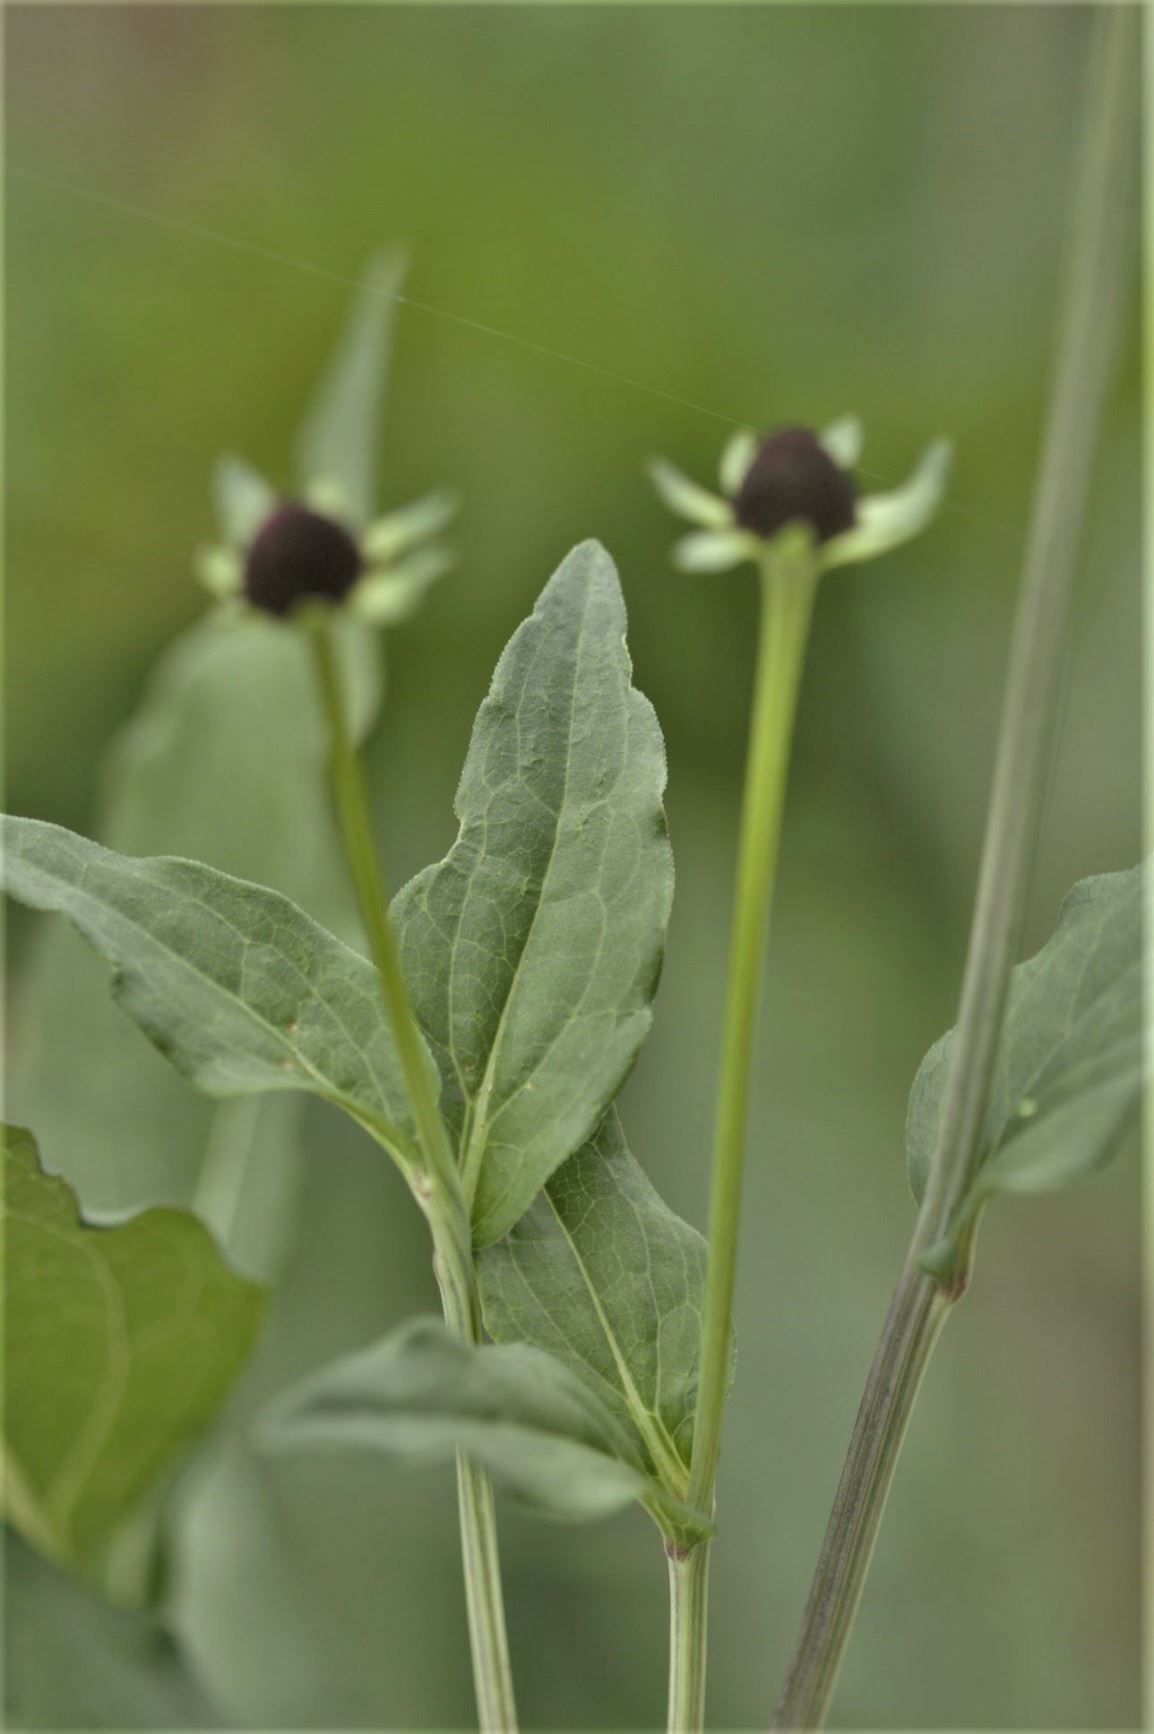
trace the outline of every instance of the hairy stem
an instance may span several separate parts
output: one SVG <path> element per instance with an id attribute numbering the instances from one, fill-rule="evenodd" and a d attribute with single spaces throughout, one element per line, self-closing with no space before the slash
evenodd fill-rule
<path id="1" fill-rule="evenodd" d="M 1058 711 L 1061 670 L 1071 617 L 1078 547 L 1122 305 L 1130 251 L 1138 16 L 1135 8 L 1104 6 L 1096 15 L 1081 166 L 1069 235 L 1057 374 L 1025 561 L 975 907 L 962 988 L 955 1045 L 938 1144 L 908 1257 L 876 1350 L 774 1727 L 793 1730 L 821 1728 L 828 1711 L 914 1399 L 946 1314 L 966 1285 L 972 1236 L 959 1230 L 958 1214 L 981 1158 L 981 1130 L 1024 907 Z M 932 1247 L 933 1277 L 923 1264 Z"/>
<path id="2" fill-rule="evenodd" d="M 308 625 L 321 698 L 330 731 L 332 788 L 343 846 L 380 984 L 383 1002 L 397 1048 L 422 1151 L 427 1191 L 422 1200 L 434 1238 L 434 1262 L 447 1327 L 466 1341 L 479 1342 L 481 1335 L 480 1308 L 471 1249 L 471 1235 L 456 1163 L 421 1036 L 402 973 L 389 918 L 387 895 L 374 841 L 363 768 L 349 728 L 329 622 L 321 616 Z M 463 1567 L 474 1679 L 480 1725 L 487 1734 L 507 1734 L 517 1726 L 500 1575 L 493 1490 L 488 1474 L 462 1455 L 457 1460 Z"/>
<path id="3" fill-rule="evenodd" d="M 706 1681 L 708 1576 L 710 1542 L 706 1540 L 699 1543 L 687 1553 L 667 1544 L 670 1591 L 670 1663 L 668 1709 L 668 1734 L 693 1734 L 704 1727 L 705 1685 Z"/>

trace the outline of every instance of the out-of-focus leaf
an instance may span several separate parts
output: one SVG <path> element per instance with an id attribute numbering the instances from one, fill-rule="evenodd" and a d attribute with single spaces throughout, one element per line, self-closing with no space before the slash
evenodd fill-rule
<path id="1" fill-rule="evenodd" d="M 117 738 L 106 768 L 97 834 L 112 847 L 132 855 L 170 851 L 279 889 L 348 940 L 358 931 L 324 787 L 325 740 L 312 692 L 313 673 L 297 634 L 254 619 L 239 625 L 201 624 L 172 644 L 151 678 L 139 711 Z M 12 1112 L 35 1125 L 89 1208 L 121 1211 L 152 1202 L 185 1203 L 203 1212 L 243 1270 L 262 1278 L 278 1269 L 291 1238 L 300 1160 L 296 1122 L 300 1101 L 288 1096 L 218 1106 L 190 1091 L 128 1020 L 109 1014 L 105 970 L 77 934 L 63 923 L 44 923 L 35 936 L 13 1015 L 14 1057 L 8 1084 Z M 380 698 L 370 635 L 348 625 L 341 639 L 359 730 L 367 729 Z M 207 1160 L 213 1197 L 230 1197 L 227 1219 L 206 1209 L 199 1182 Z M 225 1183 L 223 1170 L 229 1148 L 240 1165 Z"/>
<path id="2" fill-rule="evenodd" d="M 1142 868 L 1082 880 L 1065 898 L 1054 934 L 1043 949 L 1014 969 L 982 1137 L 982 1159 L 970 1194 L 960 1205 L 959 1222 L 970 1219 L 994 1192 L 1041 1192 L 1070 1185 L 1108 1162 L 1134 1119 L 1141 1089 L 1143 1060 Z M 952 1030 L 927 1053 L 912 1089 L 907 1120 L 907 1160 L 911 1187 L 920 1201 L 934 1154 L 956 1040 Z"/>
<path id="3" fill-rule="evenodd" d="M 66 1561 L 87 1559 L 167 1465 L 209 1421 L 251 1350 L 263 1310 L 263 1290 L 227 1267 L 205 1226 L 187 1211 L 154 1208 L 112 1227 L 84 1221 L 68 1183 L 43 1171 L 30 1133 L 6 1127 L 3 1144 L 7 1343 L 5 1433 L 7 1516 L 38 1548 Z"/>
<path id="4" fill-rule="evenodd" d="M 151 1614 L 113 1607 L 92 1589 L 60 1571 L 9 1533 L 5 1539 L 5 1725 L 12 1729 L 159 1730 L 221 1727 L 222 1721 L 184 1665 L 176 1645 Z"/>
<path id="5" fill-rule="evenodd" d="M 277 496 L 270 483 L 242 458 L 227 454 L 218 461 L 213 476 L 213 492 L 219 526 L 228 543 L 238 550 L 243 549 L 253 540 L 263 523 L 276 508 Z"/>
<path id="6" fill-rule="evenodd" d="M 627 1436 L 588 1386 L 555 1358 L 531 1346 L 473 1347 L 450 1336 L 439 1320 L 421 1318 L 409 1322 L 377 1345 L 330 1364 L 272 1405 L 262 1431 L 270 1447 L 278 1449 L 368 1450 L 415 1462 L 445 1462 L 461 1450 L 486 1466 L 522 1500 L 548 1516 L 576 1520 L 600 1517 L 643 1495 L 648 1484 Z"/>
<path id="7" fill-rule="evenodd" d="M 461 831 L 447 859 L 415 877 L 393 906 L 408 980 L 444 1079 L 446 1109 L 460 1142 L 461 1164 L 479 1244 L 498 1240 L 521 1217 L 551 1173 L 591 1136 L 623 1081 L 648 1030 L 672 896 L 673 869 L 661 800 L 666 775 L 663 742 L 651 705 L 632 685 L 623 600 L 614 564 L 599 543 L 585 542 L 568 555 L 506 648 L 476 722 L 456 801 Z"/>
<path id="8" fill-rule="evenodd" d="M 684 1496 L 690 1463 L 706 1250 L 704 1240 L 665 1205 L 627 1149 L 616 1110 L 611 1109 L 592 1141 L 563 1164 L 508 1235 L 479 1254 L 479 1271 L 487 1328 L 497 1341 L 532 1343 L 562 1360 L 588 1383 L 631 1436 L 644 1464 L 674 1493 Z"/>
<path id="9" fill-rule="evenodd" d="M 382 252 L 375 257 L 365 275 L 333 362 L 302 428 L 298 444 L 298 470 L 302 487 L 331 494 L 355 524 L 366 524 L 374 512 L 380 429 L 394 313 L 407 262 L 399 254 Z"/>
<path id="10" fill-rule="evenodd" d="M 58 827 L 11 817 L 3 822 L 0 881 L 12 895 L 35 908 L 63 913 L 114 968 L 113 995 L 178 1070 L 206 1094 L 227 1097 L 272 1090 L 308 1090 L 342 1107 L 403 1158 L 409 1151 L 409 1114 L 399 1064 L 383 1011 L 373 966 L 279 894 L 186 860 L 125 857 Z"/>

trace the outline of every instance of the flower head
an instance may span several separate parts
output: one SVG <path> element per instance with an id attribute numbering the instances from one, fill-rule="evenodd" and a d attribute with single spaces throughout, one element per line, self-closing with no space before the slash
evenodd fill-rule
<path id="1" fill-rule="evenodd" d="M 343 602 L 363 570 L 363 557 L 356 541 L 339 522 L 296 503 L 281 505 L 262 526 L 247 551 L 243 581 L 244 595 L 251 605 L 276 615 L 287 615 L 296 603 L 307 598 Z"/>
<path id="2" fill-rule="evenodd" d="M 687 572 L 723 572 L 747 560 L 763 561 L 767 549 L 788 526 L 808 528 L 820 569 L 875 557 L 917 535 L 935 515 L 943 493 L 950 460 L 949 443 L 939 440 L 930 446 L 907 483 L 892 492 L 859 497 L 852 472 L 861 448 L 861 427 L 855 418 L 845 418 L 819 435 L 801 426 L 784 427 L 761 439 L 743 429 L 726 444 L 720 462 L 720 494 L 702 488 L 662 459 L 653 460 L 650 473 L 666 505 L 701 528 L 675 545 L 674 561 Z"/>
<path id="3" fill-rule="evenodd" d="M 359 532 L 343 502 L 330 487 L 309 487 L 303 500 L 280 500 L 269 484 L 243 461 L 231 457 L 218 465 L 215 489 L 223 542 L 200 552 L 197 575 L 214 596 L 286 619 L 302 605 L 346 606 L 357 616 L 375 625 L 393 625 L 414 609 L 432 582 L 452 564 L 447 548 L 435 538 L 455 513 L 455 499 L 442 492 L 370 522 Z"/>
<path id="4" fill-rule="evenodd" d="M 431 584 L 453 563 L 439 535 L 452 518 L 457 507 L 453 496 L 440 491 L 382 517 L 374 517 L 377 442 L 393 310 L 397 304 L 406 261 L 399 253 L 382 250 L 373 257 L 362 281 L 331 364 L 323 376 L 297 437 L 296 489 L 283 499 L 246 461 L 225 457 L 216 467 L 213 487 L 222 540 L 197 554 L 198 577 L 213 594 L 233 608 L 249 607 L 274 618 L 289 619 L 301 609 L 336 606 L 373 625 L 392 625 L 414 610 Z"/>

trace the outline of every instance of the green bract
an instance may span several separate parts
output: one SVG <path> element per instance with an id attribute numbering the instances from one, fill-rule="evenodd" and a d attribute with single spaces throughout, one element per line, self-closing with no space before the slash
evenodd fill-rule
<path id="1" fill-rule="evenodd" d="M 763 445 L 752 431 L 742 428 L 725 444 L 719 466 L 720 493 L 714 493 L 687 478 L 661 457 L 650 462 L 650 473 L 659 494 L 672 511 L 701 527 L 675 545 L 673 559 L 683 571 L 705 573 L 723 572 L 747 561 L 761 562 L 770 541 L 740 523 L 734 503 Z M 819 570 L 876 558 L 918 535 L 935 516 L 943 496 L 950 463 L 950 445 L 940 439 L 929 446 L 907 483 L 891 492 L 866 496 L 856 501 L 856 519 L 852 526 L 816 544 L 816 562 Z M 863 438 L 857 418 L 846 417 L 822 431 L 820 445 L 838 470 L 851 471 L 857 461 Z"/>

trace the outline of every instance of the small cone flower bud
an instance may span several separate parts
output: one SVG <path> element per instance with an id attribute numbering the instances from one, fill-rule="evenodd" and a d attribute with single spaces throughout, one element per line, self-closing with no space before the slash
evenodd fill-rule
<path id="1" fill-rule="evenodd" d="M 264 524 L 249 547 L 244 573 L 244 593 L 250 605 L 282 618 L 300 602 L 317 599 L 337 603 L 344 599 L 361 575 L 364 563 L 356 542 L 339 523 L 301 505 L 290 502 L 280 507 Z"/>
<path id="2" fill-rule="evenodd" d="M 852 476 L 834 462 L 813 432 L 803 427 L 785 427 L 764 439 L 733 500 L 737 524 L 763 538 L 769 539 L 791 521 L 810 524 L 819 542 L 825 542 L 854 526 L 856 490 Z"/>

